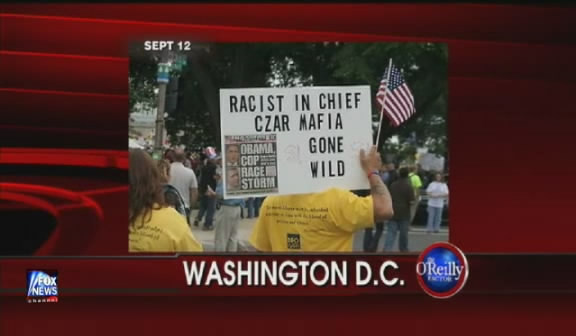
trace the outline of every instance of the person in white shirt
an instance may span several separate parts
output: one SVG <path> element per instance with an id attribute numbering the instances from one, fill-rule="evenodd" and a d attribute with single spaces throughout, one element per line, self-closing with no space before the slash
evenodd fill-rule
<path id="1" fill-rule="evenodd" d="M 196 202 L 198 195 L 198 184 L 196 176 L 193 170 L 185 167 L 184 162 L 186 158 L 184 151 L 177 151 L 174 155 L 174 161 L 171 165 L 170 170 L 170 184 L 178 190 L 184 200 L 186 207 L 187 217 L 189 217 L 192 206 Z"/>
<path id="2" fill-rule="evenodd" d="M 445 202 L 447 200 L 449 192 L 446 184 L 443 180 L 443 175 L 438 172 L 435 176 L 435 181 L 431 182 L 427 188 L 426 192 L 428 196 L 428 212 L 427 229 L 427 233 L 435 232 L 435 233 L 439 232 L 440 227 L 442 219 L 442 214 Z"/>

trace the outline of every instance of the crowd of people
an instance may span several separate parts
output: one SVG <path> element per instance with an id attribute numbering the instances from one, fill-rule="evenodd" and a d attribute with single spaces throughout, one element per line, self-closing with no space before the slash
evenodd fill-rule
<path id="1" fill-rule="evenodd" d="M 156 217 L 158 212 L 170 214 L 174 222 L 166 225 L 169 230 L 174 226 L 182 231 L 182 218 L 187 225 L 186 236 L 197 244 L 191 230 L 193 224 L 197 228 L 203 220 L 202 230 L 215 232 L 215 249 L 219 252 L 234 252 L 238 250 L 237 227 L 242 218 L 257 218 L 263 198 L 253 198 L 228 200 L 223 198 L 222 173 L 222 160 L 213 147 L 207 147 L 198 155 L 178 149 L 170 149 L 165 152 L 163 158 L 155 162 L 148 153 L 140 149 L 131 149 L 130 154 L 130 177 L 131 197 L 130 220 L 130 251 L 135 252 L 187 252 L 202 251 L 196 244 L 193 250 L 181 250 L 170 230 L 164 232 Z M 170 245 L 160 244 L 153 246 L 157 240 L 173 241 Z M 198 205 L 198 211 L 192 220 L 191 216 L 196 204 Z M 229 153 L 231 158 L 230 163 L 235 165 L 234 153 Z M 174 212 L 178 214 L 177 218 L 173 216 Z M 150 192 L 154 185 L 154 193 Z M 235 150 L 230 148 L 230 152 Z M 145 179 L 146 183 L 141 182 Z"/>
<path id="2" fill-rule="evenodd" d="M 192 228 L 202 226 L 202 230 L 214 232 L 214 247 L 217 252 L 238 252 L 238 227 L 242 218 L 258 218 L 249 241 L 256 250 L 266 252 L 351 252 L 353 248 L 353 237 L 359 231 L 364 230 L 364 251 L 375 252 L 386 227 L 384 251 L 393 251 L 397 239 L 400 252 L 408 252 L 408 232 L 422 194 L 427 195 L 428 205 L 427 233 L 439 232 L 443 209 L 449 192 L 442 174 L 434 174 L 434 181 L 414 167 L 401 167 L 398 171 L 393 163 L 383 164 L 380 155 L 374 146 L 369 152 L 360 151 L 360 161 L 370 185 L 370 191 L 365 193 L 353 192 L 336 187 L 319 193 L 292 195 L 271 196 L 264 198 L 224 199 L 222 177 L 223 170 L 221 157 L 213 147 L 207 147 L 198 156 L 179 150 L 168 150 L 162 159 L 155 162 L 148 153 L 139 149 L 130 150 L 130 252 L 202 252 L 202 246 L 193 235 Z M 239 164 L 234 152 L 238 147 L 227 146 L 226 151 L 228 173 Z M 300 219 L 297 226 L 284 220 L 287 217 Z M 198 205 L 197 215 L 192 216 L 192 210 Z"/>
<path id="3" fill-rule="evenodd" d="M 396 170 L 394 163 L 384 164 L 380 163 L 379 176 L 390 190 L 394 212 L 393 218 L 385 222 L 376 222 L 374 228 L 365 229 L 363 247 L 365 252 L 375 252 L 385 229 L 387 230 L 384 245 L 384 251 L 393 251 L 398 240 L 398 251 L 403 252 L 409 252 L 408 232 L 415 219 L 418 208 L 424 196 L 427 200 L 427 213 L 426 234 L 439 233 L 441 224 L 443 211 L 448 199 L 449 191 L 442 172 L 423 171 L 416 165 L 408 165 Z"/>
<path id="4" fill-rule="evenodd" d="M 148 153 L 140 149 L 132 149 L 129 156 L 130 162 L 129 174 L 130 194 L 129 225 L 129 252 L 201 252 L 204 248 L 193 235 L 183 213 L 178 211 L 174 203 L 169 204 L 168 202 L 174 202 L 174 197 L 166 197 L 167 192 L 166 171 L 162 173 L 158 165 Z M 181 202 L 179 192 L 176 196 L 176 203 Z"/>

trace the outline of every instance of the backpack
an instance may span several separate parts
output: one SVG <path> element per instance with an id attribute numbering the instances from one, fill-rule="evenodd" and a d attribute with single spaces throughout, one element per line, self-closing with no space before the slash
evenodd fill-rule
<path id="1" fill-rule="evenodd" d="M 175 208 L 175 210 L 185 217 L 189 223 L 187 207 L 181 195 L 177 189 L 173 186 L 169 184 L 163 184 L 163 191 L 166 204 L 170 206 Z"/>

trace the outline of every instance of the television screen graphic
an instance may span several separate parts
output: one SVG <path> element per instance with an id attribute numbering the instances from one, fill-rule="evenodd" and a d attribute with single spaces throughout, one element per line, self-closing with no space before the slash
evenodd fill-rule
<path id="1" fill-rule="evenodd" d="M 570 215 L 574 204 L 574 107 L 576 43 L 575 7 L 558 4 L 421 3 L 277 4 L 38 4 L 0 3 L 0 291 L 0 335 L 76 334 L 100 336 L 113 333 L 168 335 L 182 333 L 183 325 L 197 333 L 271 329 L 297 324 L 298 332 L 320 324 L 324 334 L 357 333 L 383 322 L 414 334 L 430 331 L 436 324 L 391 322 L 423 317 L 452 330 L 512 328 L 542 334 L 571 329 L 576 313 L 576 227 Z"/>

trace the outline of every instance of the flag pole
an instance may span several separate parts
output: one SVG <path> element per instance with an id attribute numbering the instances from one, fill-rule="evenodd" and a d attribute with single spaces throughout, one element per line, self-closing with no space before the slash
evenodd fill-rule
<path id="1" fill-rule="evenodd" d="M 384 109 L 384 105 L 388 90 L 388 86 L 390 78 L 392 62 L 392 58 L 390 58 L 389 61 L 388 71 L 387 76 L 386 83 L 386 87 L 382 101 L 380 113 L 380 118 L 376 142 L 376 146 L 378 149 L 380 137 L 382 125 Z"/>

